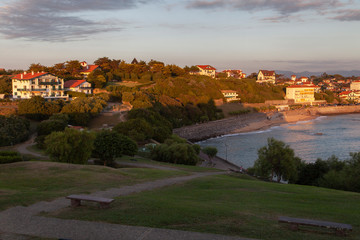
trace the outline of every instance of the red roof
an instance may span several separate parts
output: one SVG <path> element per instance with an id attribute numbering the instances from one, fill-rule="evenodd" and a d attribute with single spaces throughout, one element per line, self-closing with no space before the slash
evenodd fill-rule
<path id="1" fill-rule="evenodd" d="M 87 72 L 91 72 L 95 70 L 95 69 L 99 67 L 99 65 L 89 65 L 87 66 L 88 68 L 80 70 L 82 71 L 80 72 L 85 72 L 83 73 Z"/>
<path id="2" fill-rule="evenodd" d="M 70 81 L 66 81 L 64 84 L 64 87 L 67 88 L 73 88 L 77 87 L 81 84 L 87 80 L 68 80 Z"/>
<path id="3" fill-rule="evenodd" d="M 29 80 L 45 75 L 50 73 L 47 72 L 40 72 L 36 73 L 32 72 L 28 73 L 24 72 L 25 73 L 15 75 L 13 78 L 14 79 L 18 79 Z"/>
<path id="4" fill-rule="evenodd" d="M 217 69 L 209 65 L 195 65 L 198 67 L 205 70 L 215 70 Z"/>
<path id="5" fill-rule="evenodd" d="M 308 84 L 310 85 L 294 85 L 287 87 L 290 88 L 315 88 L 318 86 L 312 85 Z"/>
<path id="6" fill-rule="evenodd" d="M 351 91 L 345 91 L 343 92 L 342 92 L 338 95 L 347 95 L 353 92 Z"/>
<path id="7" fill-rule="evenodd" d="M 261 70 L 258 72 L 262 72 L 264 76 L 271 76 L 275 75 L 275 71 Z"/>

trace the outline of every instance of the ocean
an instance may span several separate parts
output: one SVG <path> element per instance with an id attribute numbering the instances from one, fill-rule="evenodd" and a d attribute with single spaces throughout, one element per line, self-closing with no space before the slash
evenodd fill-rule
<path id="1" fill-rule="evenodd" d="M 273 137 L 286 143 L 294 150 L 296 156 L 300 157 L 303 161 L 312 162 L 319 158 L 325 160 L 333 155 L 337 156 L 340 160 L 345 160 L 349 158 L 349 152 L 360 152 L 360 114 L 349 114 L 347 115 L 325 116 L 319 117 L 313 120 L 281 125 L 273 127 L 263 131 L 257 131 L 223 136 L 202 141 L 197 143 L 202 147 L 211 146 L 215 147 L 219 150 L 217 155 L 237 165 L 245 168 L 252 167 L 257 158 L 257 152 L 259 148 L 267 145 L 267 138 Z"/>

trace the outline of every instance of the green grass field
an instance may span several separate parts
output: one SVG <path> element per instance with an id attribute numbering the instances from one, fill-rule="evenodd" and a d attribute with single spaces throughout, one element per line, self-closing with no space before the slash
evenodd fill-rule
<path id="1" fill-rule="evenodd" d="M 0 211 L 12 206 L 23 205 L 29 205 L 38 201 L 49 200 L 59 197 L 63 197 L 69 194 L 78 193 L 89 193 L 114 187 L 118 187 L 126 185 L 132 185 L 141 182 L 169 177 L 187 175 L 189 172 L 181 171 L 169 171 L 141 168 L 123 168 L 117 169 L 101 166 L 79 165 L 50 162 L 34 162 L 21 162 L 9 164 L 2 164 L 0 172 Z"/>
<path id="2" fill-rule="evenodd" d="M 220 234 L 262 239 L 342 239 L 319 228 L 311 229 L 317 231 L 292 231 L 285 225 L 277 223 L 277 217 L 281 215 L 330 221 L 352 224 L 354 231 L 345 239 L 360 239 L 360 194 L 306 186 L 290 185 L 262 182 L 248 177 L 220 176 L 215 176 L 194 180 L 183 184 L 152 191 L 117 198 L 110 209 L 100 211 L 97 207 L 87 206 L 75 209 L 65 209 L 56 216 L 63 218 L 78 219 L 94 221 L 101 221 L 122 224 L 176 229 Z"/>

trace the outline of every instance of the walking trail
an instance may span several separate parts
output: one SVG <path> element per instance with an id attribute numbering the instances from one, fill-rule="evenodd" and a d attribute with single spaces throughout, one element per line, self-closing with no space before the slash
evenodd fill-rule
<path id="1" fill-rule="evenodd" d="M 42 201 L 27 207 L 19 206 L 8 209 L 0 213 L 0 239 L 28 239 L 24 236 L 35 236 L 43 238 L 87 240 L 97 239 L 106 240 L 120 239 L 123 240 L 155 240 L 170 239 L 174 240 L 191 239 L 206 240 L 210 239 L 215 240 L 240 240 L 245 238 L 193 232 L 175 230 L 121 225 L 108 223 L 61 219 L 39 216 L 40 213 L 47 213 L 56 211 L 70 206 L 70 201 L 64 197 L 48 202 Z M 92 194 L 94 196 L 110 198 L 138 193 L 142 191 L 147 191 L 171 185 L 177 184 L 197 178 L 214 175 L 225 174 L 225 172 L 204 172 L 186 176 L 164 179 L 118 188 L 112 188 L 104 191 L 100 191 Z"/>

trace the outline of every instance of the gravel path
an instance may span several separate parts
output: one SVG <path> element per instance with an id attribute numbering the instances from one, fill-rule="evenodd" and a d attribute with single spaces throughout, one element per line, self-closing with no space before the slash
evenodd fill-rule
<path id="1" fill-rule="evenodd" d="M 49 202 L 42 201 L 27 207 L 19 206 L 8 209 L 0 213 L 0 239 L 5 239 L 9 236 L 15 239 L 27 239 L 22 235 L 35 236 L 46 238 L 88 240 L 94 239 L 109 240 L 115 239 L 130 240 L 146 240 L 171 239 L 175 240 L 190 239 L 196 239 L 203 240 L 207 239 L 220 240 L 226 240 L 245 239 L 236 237 L 202 233 L 173 230 L 152 228 L 121 225 L 98 222 L 94 222 L 74 220 L 68 220 L 53 218 L 37 216 L 40 213 L 53 212 L 67 207 L 71 204 L 69 200 L 62 197 Z M 112 198 L 114 197 L 127 195 L 181 183 L 197 178 L 214 175 L 225 174 L 225 172 L 205 172 L 186 176 L 164 179 L 118 188 L 114 188 L 97 192 L 90 195 Z"/>

